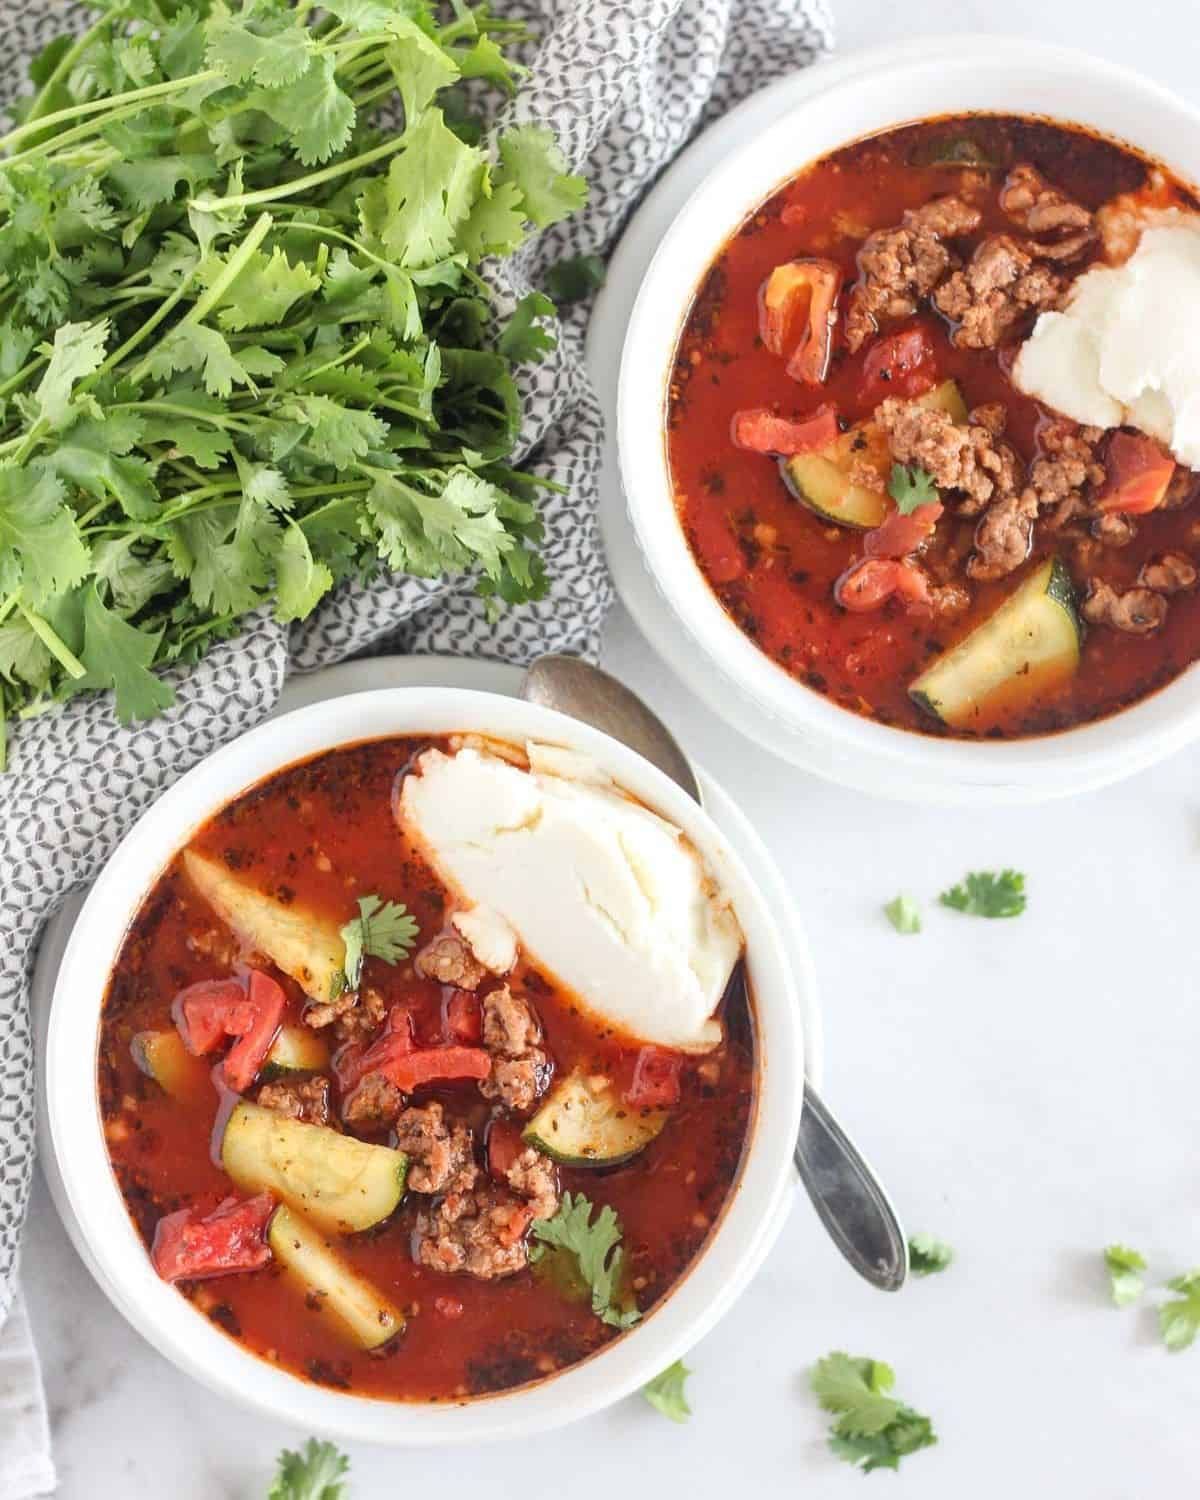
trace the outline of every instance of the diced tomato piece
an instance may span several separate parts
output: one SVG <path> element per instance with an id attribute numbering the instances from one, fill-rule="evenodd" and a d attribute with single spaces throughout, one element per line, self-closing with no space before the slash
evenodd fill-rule
<path id="1" fill-rule="evenodd" d="M 253 1082 L 269 1051 L 282 1022 L 286 1003 L 286 996 L 281 986 L 269 976 L 254 969 L 249 976 L 248 1003 L 253 1015 L 252 1021 L 226 1056 L 222 1065 L 223 1078 L 230 1088 L 240 1093 L 248 1089 Z"/>
<path id="2" fill-rule="evenodd" d="M 928 331 L 918 323 L 873 342 L 864 359 L 858 395 L 863 405 L 872 408 L 887 396 L 913 397 L 933 387 L 937 378 L 933 368 L 934 350 Z"/>
<path id="3" fill-rule="evenodd" d="M 493 1177 L 501 1181 L 505 1180 L 509 1169 L 525 1149 L 519 1126 L 514 1122 L 503 1119 L 494 1119 L 489 1127 L 487 1135 L 487 1158 L 489 1171 Z"/>
<path id="4" fill-rule="evenodd" d="M 1165 495 L 1176 467 L 1174 459 L 1149 437 L 1119 430 L 1111 437 L 1104 460 L 1107 477 L 1097 497 L 1101 511 L 1138 515 L 1148 513 L 1159 506 Z"/>
<path id="5" fill-rule="evenodd" d="M 368 1046 L 358 1043 L 352 1043 L 340 1049 L 334 1059 L 334 1069 L 341 1092 L 348 1095 L 370 1072 L 381 1071 L 386 1073 L 387 1068 L 414 1051 L 415 1045 L 412 1033 L 410 1013 L 405 1005 L 394 1005 L 389 1012 L 380 1035 Z"/>
<path id="6" fill-rule="evenodd" d="M 268 1223 L 275 1209 L 275 1201 L 270 1194 L 264 1193 L 248 1200 L 226 1199 L 209 1215 L 202 1215 L 194 1208 L 180 1210 L 161 1219 L 156 1227 L 151 1256 L 156 1272 L 166 1281 L 210 1277 L 258 1269 L 273 1258 L 265 1237 Z"/>
<path id="7" fill-rule="evenodd" d="M 735 413 L 732 424 L 732 439 L 737 446 L 757 452 L 789 456 L 825 449 L 837 439 L 838 431 L 835 408 L 824 404 L 808 418 L 791 419 L 778 416 L 765 409 L 752 409 Z"/>
<path id="8" fill-rule="evenodd" d="M 441 1316 L 451 1320 L 461 1317 L 464 1311 L 464 1305 L 457 1297 L 439 1296 L 434 1299 L 434 1309 Z"/>
<path id="9" fill-rule="evenodd" d="M 927 578 L 919 569 L 905 562 L 881 558 L 870 558 L 852 565 L 837 581 L 834 591 L 837 602 L 850 612 L 866 612 L 879 608 L 893 595 L 900 597 L 907 605 L 930 609 L 932 602 Z"/>
<path id="10" fill-rule="evenodd" d="M 818 384 L 825 379 L 832 347 L 838 300 L 843 279 L 840 267 L 831 261 L 816 258 L 787 262 L 776 267 L 764 283 L 760 295 L 760 334 L 767 350 L 787 358 L 787 374 L 799 382 Z"/>
<path id="11" fill-rule="evenodd" d="M 902 558 L 918 550 L 933 534 L 938 520 L 943 512 L 943 506 L 938 502 L 919 506 L 906 515 L 897 510 L 889 514 L 879 526 L 866 533 L 863 539 L 864 550 L 870 558 Z"/>
<path id="12" fill-rule="evenodd" d="M 172 1016 L 180 1036 L 189 1052 L 198 1056 L 213 1052 L 229 1035 L 243 1035 L 253 1023 L 253 1014 L 243 982 L 230 978 L 221 980 L 202 981 L 187 987 L 176 995 L 172 1005 Z"/>
<path id="13" fill-rule="evenodd" d="M 465 1045 L 478 1045 L 482 1039 L 482 1014 L 478 997 L 470 991 L 455 989 L 448 993 L 443 1006 L 443 1036 L 447 1042 Z"/>
<path id="14" fill-rule="evenodd" d="M 657 1047 L 644 1047 L 632 1056 L 632 1066 L 627 1077 L 620 1080 L 619 1086 L 621 1094 L 629 1105 L 635 1108 L 664 1108 L 678 1103 L 680 1096 L 680 1074 L 682 1059 L 679 1054 Z"/>
<path id="15" fill-rule="evenodd" d="M 431 1083 L 473 1079 L 481 1080 L 489 1076 L 491 1068 L 491 1056 L 485 1049 L 460 1046 L 446 1046 L 415 1051 L 389 1058 L 379 1063 L 374 1063 L 364 1071 L 377 1071 L 404 1093 L 409 1093 L 420 1087 Z"/>

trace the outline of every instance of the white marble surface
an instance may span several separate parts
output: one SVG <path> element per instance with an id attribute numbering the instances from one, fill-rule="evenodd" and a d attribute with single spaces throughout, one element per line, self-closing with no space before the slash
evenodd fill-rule
<path id="1" fill-rule="evenodd" d="M 502 1449 L 403 1454 L 361 1447 L 352 1452 L 355 1500 L 446 1487 L 508 1500 L 553 1483 L 580 1500 L 668 1493 L 683 1481 L 694 1500 L 743 1491 L 762 1497 L 858 1495 L 864 1480 L 824 1453 L 824 1422 L 805 1390 L 806 1367 L 832 1347 L 889 1359 L 904 1397 L 935 1418 L 941 1446 L 909 1459 L 897 1478 L 866 1481 L 912 1500 L 1002 1500 L 1022 1491 L 1103 1500 L 1185 1500 L 1200 1476 L 1200 1348 L 1171 1358 L 1158 1346 L 1151 1310 L 1108 1307 L 1097 1248 L 1117 1237 L 1141 1246 L 1163 1278 L 1200 1262 L 1200 1107 L 1195 1080 L 1200 1038 L 1192 931 L 1200 856 L 1200 796 L 1192 751 L 1115 789 L 1044 809 L 965 814 L 876 802 L 813 782 L 742 741 L 676 684 L 619 611 L 608 632 L 607 663 L 655 703 L 758 824 L 791 882 L 813 934 L 825 1005 L 828 1092 L 878 1164 L 912 1228 L 936 1231 L 959 1249 L 953 1270 L 889 1298 L 871 1292 L 843 1268 L 801 1200 L 763 1273 L 732 1315 L 693 1353 L 692 1424 L 675 1429 L 638 1400 L 538 1443 L 536 1458 Z M 124 1325 L 75 1257 L 39 1182 L 25 1244 L 25 1281 L 45 1364 L 64 1500 L 259 1500 L 278 1450 L 305 1435 L 241 1412 L 176 1372 Z M 953 29 L 995 30 L 1086 45 L 1187 91 L 1200 75 L 1200 37 L 1190 0 L 1012 0 L 1004 9 L 980 0 L 840 0 L 838 15 L 842 48 Z M 1029 872 L 1030 910 L 1019 922 L 980 924 L 927 906 L 924 934 L 901 940 L 880 917 L 879 905 L 902 888 L 927 901 L 966 869 L 1013 864 Z"/>

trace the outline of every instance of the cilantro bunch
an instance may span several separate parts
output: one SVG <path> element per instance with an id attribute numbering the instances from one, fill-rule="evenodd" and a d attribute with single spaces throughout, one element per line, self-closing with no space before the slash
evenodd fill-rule
<path id="1" fill-rule="evenodd" d="M 0 154 L 0 764 L 5 715 L 36 713 L 83 689 L 113 689 L 122 722 L 153 716 L 173 700 L 153 668 L 193 660 L 261 605 L 283 622 L 304 618 L 336 583 L 387 569 L 429 579 L 475 571 L 492 608 L 544 595 L 534 477 L 509 466 L 522 413 L 512 365 L 543 358 L 554 339 L 539 322 L 554 306 L 536 292 L 497 330 L 480 261 L 513 253 L 533 231 L 568 216 L 586 197 L 545 128 L 518 125 L 487 150 L 459 84 L 511 92 L 522 69 L 507 54 L 525 29 L 463 0 L 443 15 L 429 0 L 241 0 L 93 0 L 100 16 L 81 38 L 58 37 L 32 65 L 34 94 L 18 102 Z"/>

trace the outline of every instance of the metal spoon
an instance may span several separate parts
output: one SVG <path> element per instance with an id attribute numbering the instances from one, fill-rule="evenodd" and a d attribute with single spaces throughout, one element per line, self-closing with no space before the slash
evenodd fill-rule
<path id="1" fill-rule="evenodd" d="M 800 1131 L 794 1155 L 797 1170 L 816 1211 L 843 1256 L 866 1281 L 883 1290 L 897 1290 L 905 1282 L 908 1266 L 906 1239 L 898 1219 L 880 1182 L 813 1088 L 806 1081 Z M 635 750 L 679 784 L 696 802 L 702 802 L 701 787 L 687 758 L 667 728 L 637 695 L 610 675 L 580 659 L 559 653 L 541 657 L 527 670 L 520 693 L 523 698 L 588 723 Z"/>

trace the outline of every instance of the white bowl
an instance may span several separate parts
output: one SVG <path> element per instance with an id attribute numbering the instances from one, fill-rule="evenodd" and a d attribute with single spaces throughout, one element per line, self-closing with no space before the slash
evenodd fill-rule
<path id="1" fill-rule="evenodd" d="M 1167 755 L 1200 735 L 1200 678 L 1194 665 L 1158 693 L 1105 720 L 1048 736 L 1003 742 L 948 741 L 893 728 L 854 715 L 794 679 L 747 638 L 723 609 L 697 565 L 677 519 L 665 440 L 665 398 L 676 342 L 694 292 L 721 247 L 746 216 L 807 164 L 848 142 L 918 118 L 975 111 L 1044 115 L 1129 142 L 1192 182 L 1200 181 L 1200 114 L 1160 87 L 1122 68 L 1070 50 L 992 37 L 959 37 L 889 48 L 857 58 L 852 74 L 834 73 L 832 81 L 725 157 L 680 210 L 650 263 L 630 319 L 622 357 L 617 409 L 620 469 L 630 515 L 649 570 L 692 641 L 714 667 L 714 690 L 740 702 L 752 737 L 838 781 L 894 797 L 919 796 L 966 804 L 1044 800 L 1110 783 Z"/>
<path id="2" fill-rule="evenodd" d="M 706 814 L 663 774 L 621 744 L 565 716 L 504 696 L 456 689 L 397 688 L 332 699 L 270 721 L 208 757 L 173 786 L 139 821 L 115 851 L 80 912 L 58 971 L 46 1042 L 46 1100 L 49 1143 L 69 1231 L 89 1266 L 120 1311 L 164 1356 L 221 1393 L 308 1429 L 344 1439 L 408 1445 L 472 1441 L 536 1432 L 588 1414 L 634 1391 L 689 1348 L 726 1312 L 764 1258 L 780 1227 L 801 1109 L 804 1065 L 799 999 L 776 919 L 735 852 Z M 578 749 L 592 756 L 623 786 L 685 830 L 729 892 L 745 932 L 759 1031 L 759 1096 L 749 1149 L 726 1210 L 695 1265 L 666 1299 L 634 1330 L 580 1364 L 536 1385 L 458 1405 L 383 1402 L 320 1387 L 261 1361 L 218 1330 L 174 1288 L 159 1280 L 128 1215 L 107 1156 L 97 1098 L 96 1067 L 101 1001 L 127 925 L 162 868 L 198 825 L 247 788 L 294 761 L 352 741 L 394 735 L 444 734 L 468 729 L 519 742 L 532 737 Z"/>

